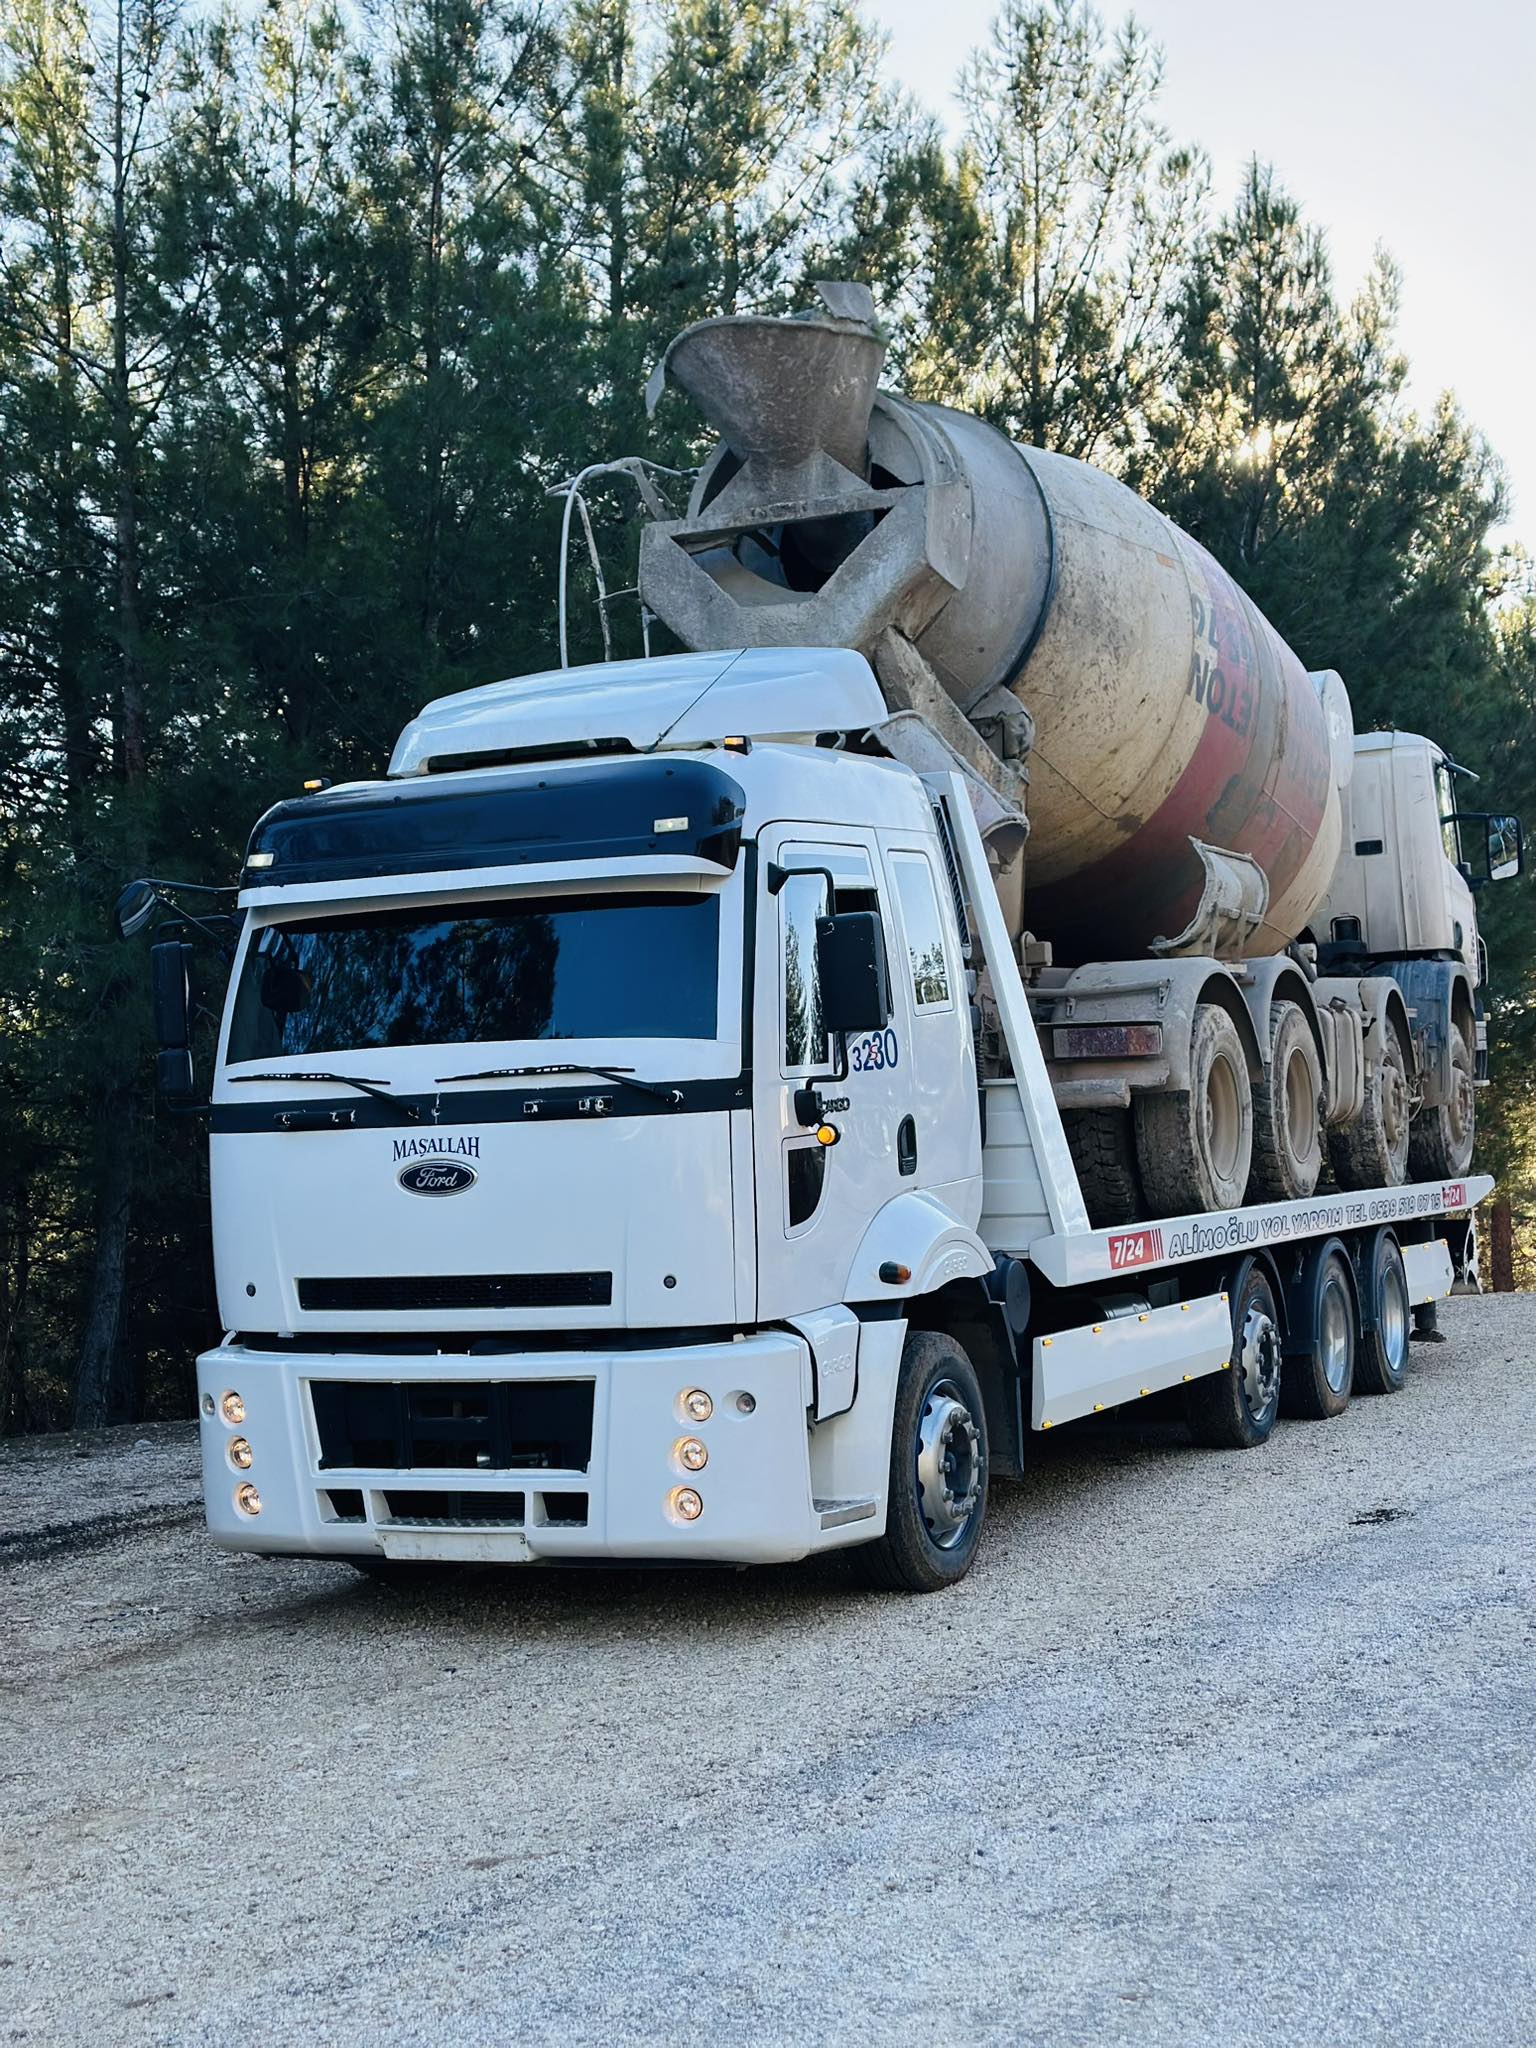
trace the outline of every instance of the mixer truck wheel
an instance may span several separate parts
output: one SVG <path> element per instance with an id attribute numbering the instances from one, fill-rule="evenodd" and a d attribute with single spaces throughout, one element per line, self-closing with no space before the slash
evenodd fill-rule
<path id="1" fill-rule="evenodd" d="M 1306 1017 L 1297 1004 L 1281 1000 L 1273 1005 L 1270 1022 L 1270 1057 L 1261 1080 L 1253 1089 L 1254 1125 L 1253 1162 L 1248 1199 L 1257 1202 L 1303 1199 L 1314 1192 L 1322 1166 L 1321 1109 L 1324 1091 L 1320 1056 Z"/>
<path id="2" fill-rule="evenodd" d="M 1446 1103 L 1422 1107 L 1412 1122 L 1409 1141 L 1409 1169 L 1413 1180 L 1455 1179 L 1464 1175 L 1471 1165 L 1475 1134 L 1474 1060 L 1472 1050 L 1460 1029 L 1454 1029 L 1451 1041 L 1451 1091 Z"/>
<path id="3" fill-rule="evenodd" d="M 1248 1184 L 1253 1152 L 1253 1096 L 1242 1042 L 1232 1018 L 1217 1004 L 1199 1004 L 1195 1010 L 1191 1039 L 1189 1091 L 1136 1095 L 1134 1105 L 1137 1156 L 1148 1209 L 1152 1216 L 1174 1216 L 1190 1212 L 1233 1209 L 1242 1203 Z"/>
<path id="4" fill-rule="evenodd" d="M 1362 1111 L 1351 1123 L 1329 1134 L 1329 1156 L 1335 1180 L 1342 1191 L 1401 1185 L 1407 1180 L 1409 1161 L 1410 1111 L 1407 1055 L 1397 1031 L 1388 1026 L 1384 1055 L 1367 1066 Z"/>
<path id="5" fill-rule="evenodd" d="M 1095 1229 L 1135 1222 L 1143 1214 L 1130 1113 L 1123 1109 L 1065 1110 L 1062 1120 L 1089 1218 Z"/>
<path id="6" fill-rule="evenodd" d="M 906 1339 L 900 1364 L 894 1412 L 886 1532 L 881 1538 L 859 1549 L 858 1558 L 870 1583 L 884 1589 L 931 1593 L 956 1582 L 968 1571 L 979 1543 L 986 1512 L 989 1456 L 983 1396 L 971 1362 L 955 1340 L 941 1333 L 914 1331 Z"/>

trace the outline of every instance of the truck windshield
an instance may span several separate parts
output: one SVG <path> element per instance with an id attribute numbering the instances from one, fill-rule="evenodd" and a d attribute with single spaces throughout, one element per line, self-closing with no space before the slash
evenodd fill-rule
<path id="1" fill-rule="evenodd" d="M 248 950 L 234 1004 L 227 1054 L 228 1063 L 341 1050 L 429 1044 L 570 1039 L 712 1038 L 716 1034 L 719 907 L 716 895 L 631 895 L 539 898 L 498 904 L 445 905 L 283 922 L 263 929 Z"/>

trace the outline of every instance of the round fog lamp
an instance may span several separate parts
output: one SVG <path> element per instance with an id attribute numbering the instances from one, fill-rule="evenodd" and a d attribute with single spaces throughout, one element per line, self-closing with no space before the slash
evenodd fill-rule
<path id="1" fill-rule="evenodd" d="M 212 1394 L 205 1392 L 201 1398 L 201 1410 L 204 1416 L 211 1418 L 214 1414 L 216 1405 Z"/>
<path id="2" fill-rule="evenodd" d="M 237 1506 L 245 1513 L 252 1516 L 258 1515 L 261 1511 L 261 1501 L 259 1493 L 254 1484 L 246 1481 L 236 1489 L 235 1498 Z"/>
<path id="3" fill-rule="evenodd" d="M 682 1397 L 681 1406 L 688 1418 L 701 1423 L 707 1421 L 713 1414 L 713 1400 L 706 1391 L 698 1388 L 686 1390 Z"/>
<path id="4" fill-rule="evenodd" d="M 229 1444 L 229 1456 L 234 1466 L 242 1470 L 249 1470 L 253 1462 L 253 1452 L 248 1440 L 243 1437 L 235 1437 Z"/>
<path id="5" fill-rule="evenodd" d="M 703 1512 L 703 1504 L 701 1496 L 693 1488 L 676 1488 L 671 1497 L 671 1506 L 678 1517 L 686 1521 L 696 1520 Z"/>
<path id="6" fill-rule="evenodd" d="M 237 1391 L 226 1391 L 222 1397 L 220 1406 L 224 1421 L 237 1426 L 246 1420 L 246 1409 L 242 1398 Z"/>
<path id="7" fill-rule="evenodd" d="M 680 1440 L 675 1448 L 678 1460 L 684 1469 L 693 1472 L 701 1471 L 708 1463 L 708 1454 L 706 1446 L 696 1437 L 687 1437 Z"/>

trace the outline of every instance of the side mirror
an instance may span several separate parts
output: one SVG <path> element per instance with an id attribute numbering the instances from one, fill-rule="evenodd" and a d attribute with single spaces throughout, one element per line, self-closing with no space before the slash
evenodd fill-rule
<path id="1" fill-rule="evenodd" d="M 868 911 L 851 911 L 816 918 L 816 949 L 824 1025 L 830 1034 L 883 1030 L 890 1018 L 889 979 L 879 915 Z"/>
<path id="2" fill-rule="evenodd" d="M 169 1104 L 189 1102 L 196 1092 L 190 1044 L 190 994 L 189 963 L 193 948 L 178 940 L 164 940 L 151 947 L 151 978 L 155 1029 L 160 1048 L 157 1064 L 157 1086 Z"/>
<path id="3" fill-rule="evenodd" d="M 1489 880 L 1496 882 L 1515 877 L 1523 871 L 1523 830 L 1519 819 L 1513 816 L 1490 816 L 1487 820 L 1487 862 Z"/>
<path id="4" fill-rule="evenodd" d="M 113 921 L 117 936 L 123 940 L 131 939 L 144 929 L 161 901 L 158 892 L 148 880 L 133 880 L 123 889 L 114 906 Z"/>

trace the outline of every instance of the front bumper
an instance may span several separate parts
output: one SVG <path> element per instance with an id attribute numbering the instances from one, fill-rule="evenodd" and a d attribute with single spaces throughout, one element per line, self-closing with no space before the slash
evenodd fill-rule
<path id="1" fill-rule="evenodd" d="M 204 1492 L 209 1532 L 220 1546 L 266 1553 L 512 1562 L 610 1559 L 737 1563 L 794 1561 L 829 1541 L 828 1503 L 814 1501 L 807 1424 L 812 1368 L 808 1345 L 792 1333 L 764 1333 L 717 1343 L 621 1351 L 374 1355 L 223 1344 L 198 1359 Z M 374 1413 L 394 1399 L 428 1408 L 480 1410 L 475 1394 L 495 1387 L 498 1415 L 515 1414 L 525 1385 L 525 1406 L 553 1381 L 591 1387 L 591 1449 L 585 1463 L 575 1451 L 564 1469 L 546 1462 L 495 1463 L 507 1450 L 444 1449 L 441 1440 L 399 1462 L 337 1462 L 335 1430 L 321 1428 L 314 1391 L 333 1406 L 353 1388 Z M 680 1397 L 691 1387 L 710 1394 L 714 1414 L 703 1424 L 684 1416 Z M 683 1469 L 676 1447 L 687 1436 L 705 1444 L 709 1463 L 698 1472 Z M 700 1495 L 704 1511 L 692 1522 L 677 1513 L 675 1494 L 684 1487 Z M 226 1421 L 223 1403 L 232 1392 L 244 1406 L 243 1422 Z M 243 1510 L 237 1497 L 242 1485 L 257 1489 L 259 1513 Z M 250 1466 L 237 1468 L 230 1454 L 236 1438 L 250 1445 Z M 408 1424 L 392 1455 L 412 1441 Z"/>

